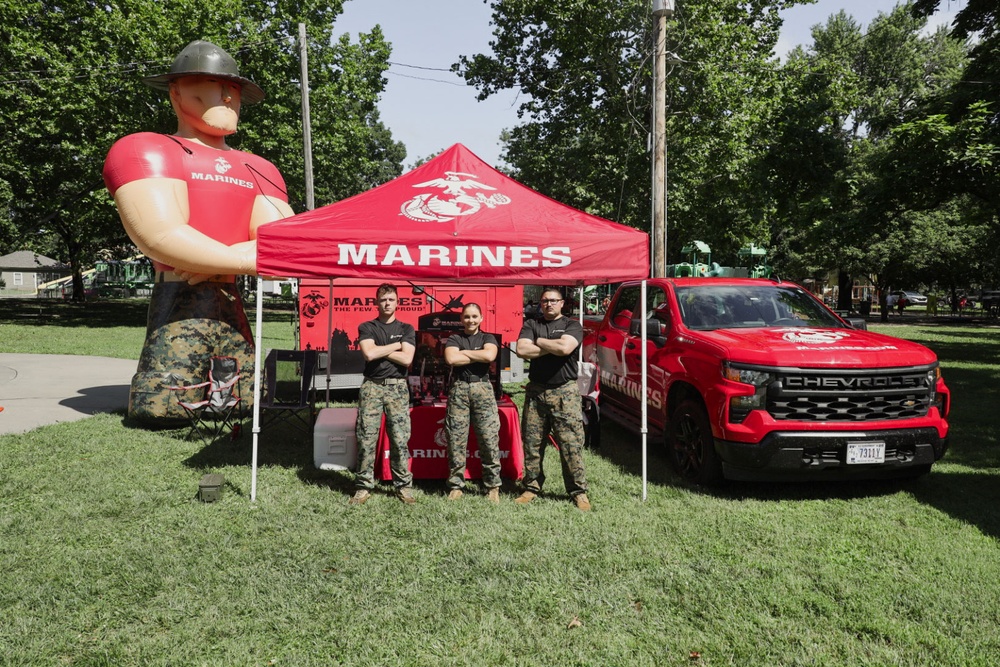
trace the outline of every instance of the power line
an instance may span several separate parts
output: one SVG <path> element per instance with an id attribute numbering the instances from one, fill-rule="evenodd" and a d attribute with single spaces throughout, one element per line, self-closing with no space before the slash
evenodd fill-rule
<path id="1" fill-rule="evenodd" d="M 389 71 L 388 74 L 398 77 L 416 80 L 425 81 L 450 85 L 460 87 L 467 87 L 468 84 L 425 77 L 422 77 L 410 75 Z"/>

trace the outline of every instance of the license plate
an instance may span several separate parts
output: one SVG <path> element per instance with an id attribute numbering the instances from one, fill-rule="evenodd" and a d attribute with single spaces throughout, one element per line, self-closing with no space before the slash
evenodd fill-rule
<path id="1" fill-rule="evenodd" d="M 864 442 L 862 443 L 847 443 L 847 453 L 846 464 L 863 464 L 884 463 L 885 459 L 885 442 Z"/>

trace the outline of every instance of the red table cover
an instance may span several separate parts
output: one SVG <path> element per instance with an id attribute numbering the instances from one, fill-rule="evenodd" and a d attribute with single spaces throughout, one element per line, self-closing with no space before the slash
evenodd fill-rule
<path id="1" fill-rule="evenodd" d="M 411 424 L 411 437 L 408 444 L 410 452 L 410 469 L 415 479 L 447 479 L 449 471 L 447 452 L 447 442 L 444 426 L 447 407 L 443 404 L 414 406 L 410 408 Z M 523 473 L 523 453 L 519 417 L 516 406 L 505 396 L 498 403 L 500 422 L 500 434 L 501 476 L 508 479 L 520 479 Z M 375 474 L 377 479 L 391 480 L 389 461 L 389 440 L 384 425 L 379 434 Z M 473 428 L 470 429 L 466 475 L 466 479 L 481 479 L 482 471 L 477 439 Z"/>

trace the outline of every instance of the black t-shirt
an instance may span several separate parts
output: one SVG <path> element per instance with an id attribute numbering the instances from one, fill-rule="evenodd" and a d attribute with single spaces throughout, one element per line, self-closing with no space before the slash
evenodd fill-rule
<path id="1" fill-rule="evenodd" d="M 486 343 L 499 347 L 494 334 L 479 331 L 475 334 L 471 335 L 461 332 L 454 334 L 446 341 L 445 348 L 454 347 L 463 350 L 475 351 L 484 349 Z M 486 362 L 474 362 L 467 365 L 455 367 L 454 378 L 461 381 L 469 382 L 488 378 L 490 364 Z"/>
<path id="2" fill-rule="evenodd" d="M 529 381 L 551 386 L 557 386 L 576 379 L 578 374 L 578 358 L 574 352 L 566 356 L 547 354 L 531 360 L 529 370 Z M 534 342 L 541 339 L 559 340 L 564 334 L 573 337 L 579 345 L 583 339 L 583 328 L 579 321 L 561 316 L 554 320 L 525 320 L 517 339 L 526 338 Z"/>
<path id="3" fill-rule="evenodd" d="M 375 344 L 380 346 L 398 342 L 409 343 L 415 346 L 416 340 L 413 326 L 397 319 L 387 325 L 376 318 L 359 324 L 359 342 L 365 340 L 372 340 Z M 395 363 L 384 357 L 373 361 L 366 362 L 364 370 L 364 376 L 373 379 L 398 378 L 405 378 L 407 374 L 407 367 Z"/>

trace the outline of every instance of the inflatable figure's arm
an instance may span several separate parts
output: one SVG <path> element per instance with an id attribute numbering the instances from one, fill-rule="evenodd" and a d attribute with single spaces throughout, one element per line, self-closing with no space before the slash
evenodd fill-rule
<path id="1" fill-rule="evenodd" d="M 127 183 L 118 188 L 114 197 L 126 232 L 139 249 L 149 258 L 176 267 L 178 275 L 198 274 L 206 276 L 235 274 L 256 275 L 256 241 L 248 241 L 228 246 L 211 238 L 188 225 L 189 207 L 186 182 L 178 179 L 164 178 L 144 178 Z"/>
<path id="2" fill-rule="evenodd" d="M 258 195 L 255 200 L 251 216 L 250 227 L 250 239 L 256 239 L 256 234 L 257 228 L 261 225 L 295 215 L 288 203 L 276 197 L 267 195 Z"/>
<path id="3" fill-rule="evenodd" d="M 256 239 L 258 225 L 293 216 L 294 212 L 288 203 L 275 197 L 266 195 L 260 195 L 256 197 L 251 216 L 250 231 L 250 239 Z M 272 280 L 281 280 L 281 276 L 262 276 L 262 278 Z M 253 241 L 255 250 L 256 257 L 256 241 Z"/>
<path id="4" fill-rule="evenodd" d="M 259 225 L 294 215 L 294 212 L 286 202 L 273 196 L 259 195 L 255 200 L 251 215 L 249 230 L 250 238 L 256 239 L 256 231 Z M 211 279 L 216 276 L 175 268 L 174 273 L 187 282 L 192 285 Z M 256 240 L 238 244 L 234 244 L 231 248 L 245 247 L 252 248 L 254 261 L 256 264 Z M 277 280 L 282 278 L 277 276 L 263 276 L 264 279 Z M 247 274 L 248 275 L 255 275 L 255 271 Z"/>

